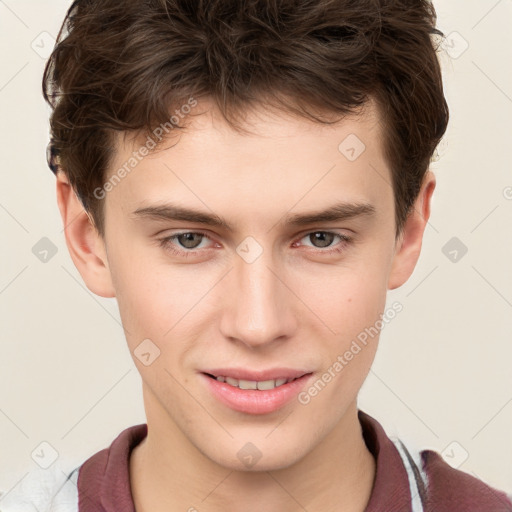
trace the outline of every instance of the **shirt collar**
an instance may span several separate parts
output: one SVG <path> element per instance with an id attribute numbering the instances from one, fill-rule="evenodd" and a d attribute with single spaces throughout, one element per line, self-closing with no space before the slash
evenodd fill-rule
<path id="1" fill-rule="evenodd" d="M 79 502 L 80 512 L 135 512 L 130 485 L 129 463 L 131 450 L 147 436 L 147 424 L 140 424 L 128 428 L 121 432 L 108 448 L 97 453 L 84 462 L 80 468 L 78 480 Z M 358 416 L 364 441 L 376 460 L 376 472 L 371 496 L 365 512 L 380 512 L 384 510 L 392 510 L 396 512 L 409 512 L 411 504 L 408 476 L 396 447 L 386 434 L 380 423 L 359 409 Z"/>

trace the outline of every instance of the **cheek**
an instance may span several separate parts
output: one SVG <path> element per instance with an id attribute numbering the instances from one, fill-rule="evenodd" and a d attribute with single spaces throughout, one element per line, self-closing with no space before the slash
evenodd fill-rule
<path id="1" fill-rule="evenodd" d="M 131 340 L 132 335 L 138 338 L 142 336 L 160 340 L 172 328 L 183 314 L 184 305 L 187 301 L 176 280 L 172 280 L 169 276 L 164 275 L 160 276 L 154 271 L 143 272 L 139 267 L 138 272 L 128 272 L 121 277 L 123 283 L 118 288 L 119 292 L 117 296 L 120 313 L 126 330 L 131 334 L 127 337 Z"/>
<path id="2" fill-rule="evenodd" d="M 318 393 L 317 405 L 320 409 L 337 404 L 337 410 L 341 411 L 354 399 L 367 376 L 375 357 L 380 333 L 381 317 L 385 307 L 386 294 L 380 283 L 367 274 L 358 274 L 351 272 L 344 276 L 330 281 L 330 287 L 336 291 L 330 291 L 328 300 L 324 300 L 324 308 L 321 312 L 323 321 L 333 331 L 322 337 L 321 348 L 323 355 L 323 367 L 319 376 L 319 380 L 311 391 L 314 396 Z"/>
<path id="3" fill-rule="evenodd" d="M 113 277 L 117 300 L 128 343 L 132 351 L 145 337 L 154 340 L 162 350 L 169 350 L 171 346 L 177 348 L 176 342 L 181 339 L 188 340 L 200 324 L 198 315 L 203 315 L 209 300 L 208 292 L 219 278 L 215 273 L 206 271 L 201 272 L 190 265 L 173 265 L 163 262 L 158 262 L 146 251 L 139 253 L 134 249 L 130 255 L 116 254 L 112 259 Z"/>
<path id="4" fill-rule="evenodd" d="M 136 247 L 131 247 L 127 241 L 118 240 L 112 244 L 112 249 L 109 253 L 109 262 L 120 313 L 129 344 L 137 343 L 140 337 L 161 336 L 163 329 L 169 329 L 176 301 L 175 292 L 169 285 L 170 276 L 154 267 L 151 261 L 144 252 L 138 251 Z M 130 251 L 121 251 L 121 247 L 129 247 Z M 167 317 L 162 316 L 161 311 L 167 311 Z"/>
<path id="5" fill-rule="evenodd" d="M 335 332 L 344 339 L 350 335 L 356 335 L 358 331 L 375 322 L 385 305 L 386 297 L 386 270 L 383 265 L 382 261 L 369 262 L 361 260 L 337 266 L 318 267 L 314 272 L 300 272 L 295 276 L 294 281 L 297 285 L 298 295 L 325 324 L 331 333 Z"/>

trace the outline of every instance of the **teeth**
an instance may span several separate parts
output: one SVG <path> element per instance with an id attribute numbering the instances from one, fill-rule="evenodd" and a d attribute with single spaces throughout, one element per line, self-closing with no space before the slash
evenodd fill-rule
<path id="1" fill-rule="evenodd" d="M 270 390 L 283 385 L 296 379 L 292 379 L 280 378 L 275 380 L 259 381 L 239 380 L 229 377 L 219 376 L 215 379 L 220 382 L 224 382 L 232 386 L 237 387 L 244 390 Z"/>
<path id="2" fill-rule="evenodd" d="M 257 388 L 260 390 L 270 390 L 275 388 L 278 384 L 273 380 L 268 380 L 266 381 L 262 381 L 257 383 Z"/>
<path id="3" fill-rule="evenodd" d="M 246 390 L 251 389 L 257 389 L 257 381 L 239 380 L 238 385 L 239 388 L 242 389 Z"/>
<path id="4" fill-rule="evenodd" d="M 225 382 L 233 386 L 239 387 L 238 386 L 238 380 L 234 379 L 230 377 L 225 377 Z"/>

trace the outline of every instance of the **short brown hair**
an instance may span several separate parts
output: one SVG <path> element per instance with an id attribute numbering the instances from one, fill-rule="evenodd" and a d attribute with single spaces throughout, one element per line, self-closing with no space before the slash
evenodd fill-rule
<path id="1" fill-rule="evenodd" d="M 443 34 L 435 28 L 436 12 L 428 0 L 144 0 L 76 0 L 69 9 L 59 34 L 57 44 L 46 66 L 43 81 L 43 94 L 53 109 L 51 120 L 50 166 L 65 172 L 86 210 L 90 212 L 100 234 L 104 234 L 103 206 L 93 191 L 102 186 L 115 150 L 115 133 L 131 131 L 146 133 L 159 124 L 167 122 L 174 106 L 186 103 L 186 98 L 206 96 L 213 99 L 231 128 L 242 130 L 240 122 L 249 108 L 267 104 L 321 123 L 330 123 L 314 112 L 330 112 L 341 115 L 357 113 L 370 99 L 376 100 L 382 123 L 385 155 L 392 171 L 397 237 L 419 191 L 435 149 L 446 129 L 449 117 L 434 36 Z"/>

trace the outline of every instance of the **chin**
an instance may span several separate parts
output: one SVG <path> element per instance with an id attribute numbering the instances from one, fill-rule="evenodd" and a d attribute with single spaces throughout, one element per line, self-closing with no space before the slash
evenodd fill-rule
<path id="1" fill-rule="evenodd" d="M 281 445 L 279 451 L 271 446 L 263 446 L 265 442 L 250 442 L 250 435 L 238 450 L 234 447 L 239 443 L 235 442 L 225 449 L 234 457 L 225 458 L 225 454 L 210 454 L 211 456 L 204 452 L 202 453 L 215 463 L 230 471 L 254 473 L 270 471 L 275 471 L 285 469 L 293 465 L 302 458 L 305 454 L 297 452 L 296 446 L 285 446 Z"/>

